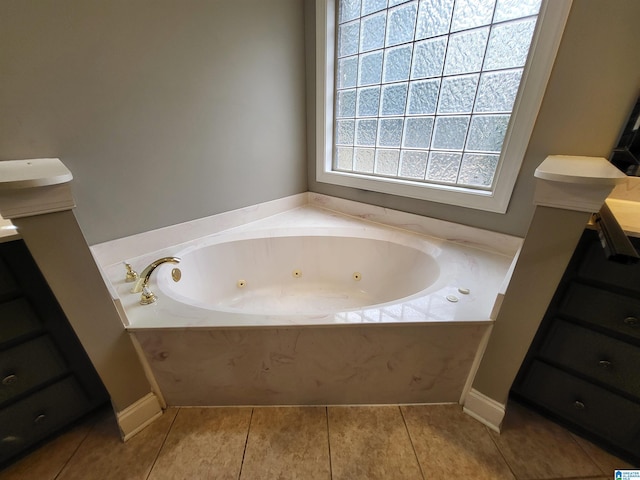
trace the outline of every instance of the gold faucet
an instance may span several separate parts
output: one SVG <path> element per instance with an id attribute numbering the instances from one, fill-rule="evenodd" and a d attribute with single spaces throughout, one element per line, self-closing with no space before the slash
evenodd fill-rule
<path id="1" fill-rule="evenodd" d="M 182 260 L 177 257 L 163 257 L 149 264 L 141 273 L 135 284 L 131 290 L 132 293 L 142 293 L 140 303 L 144 305 L 152 303 L 156 301 L 156 296 L 149 289 L 148 285 L 151 275 L 156 268 L 162 264 L 167 263 L 177 264 Z"/>

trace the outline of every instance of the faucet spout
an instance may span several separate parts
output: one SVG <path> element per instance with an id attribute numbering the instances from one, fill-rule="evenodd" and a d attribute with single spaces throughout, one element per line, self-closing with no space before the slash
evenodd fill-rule
<path id="1" fill-rule="evenodd" d="M 175 264 L 179 263 L 181 259 L 177 257 L 163 257 L 153 262 L 146 267 L 141 273 L 138 279 L 135 284 L 131 290 L 131 293 L 138 293 L 142 292 L 144 288 L 148 285 L 151 275 L 156 268 L 161 265 L 165 263 L 171 263 Z"/>

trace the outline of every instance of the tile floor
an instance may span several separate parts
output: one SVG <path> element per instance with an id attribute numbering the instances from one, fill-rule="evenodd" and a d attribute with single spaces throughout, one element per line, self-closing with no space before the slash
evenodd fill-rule
<path id="1" fill-rule="evenodd" d="M 100 412 L 0 472 L 0 480 L 39 480 L 100 479 L 118 480 L 203 479 L 332 479 L 336 480 L 383 479 L 509 479 L 526 480 L 549 479 L 597 480 L 612 479 L 614 468 L 634 468 L 517 404 L 510 404 L 500 436 L 463 413 L 458 405 L 351 407 L 174 408 L 169 408 L 161 418 L 125 444 L 120 441 L 113 414 L 107 411 Z"/>

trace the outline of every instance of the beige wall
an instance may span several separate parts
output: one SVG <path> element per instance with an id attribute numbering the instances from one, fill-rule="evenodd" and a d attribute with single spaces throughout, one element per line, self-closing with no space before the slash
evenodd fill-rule
<path id="1" fill-rule="evenodd" d="M 306 191 L 304 76 L 304 35 L 303 0 L 28 0 L 3 0 L 0 9 L 0 160 L 40 157 L 59 157 L 75 176 L 73 188 L 78 206 L 75 212 L 87 240 L 91 244 Z"/>
<path id="2" fill-rule="evenodd" d="M 520 236 L 524 236 L 533 214 L 534 169 L 550 154 L 608 156 L 640 90 L 640 29 L 637 22 L 640 17 L 640 2 L 636 0 L 574 0 L 556 62 L 507 213 L 499 214 L 337 186 L 316 182 L 313 134 L 315 130 L 313 83 L 315 73 L 314 38 L 314 0 L 306 0 L 307 50 L 307 69 L 308 85 L 307 98 L 309 177 L 309 187 L 311 191 L 327 194 Z"/>

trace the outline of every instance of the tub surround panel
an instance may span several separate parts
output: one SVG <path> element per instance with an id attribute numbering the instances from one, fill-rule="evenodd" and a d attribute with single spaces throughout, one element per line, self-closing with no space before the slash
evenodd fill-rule
<path id="1" fill-rule="evenodd" d="M 136 257 L 185 243 L 193 239 L 221 232 L 269 217 L 307 204 L 308 193 L 302 193 L 246 207 L 142 233 L 90 246 L 96 259 L 103 267 L 114 264 L 121 264 L 124 259 Z"/>
<path id="2" fill-rule="evenodd" d="M 472 247 L 511 256 L 515 255 L 523 243 L 521 238 L 465 225 L 377 206 L 310 192 L 308 201 L 311 205 L 338 212 L 372 222 L 394 227 Z"/>
<path id="3" fill-rule="evenodd" d="M 377 223 L 505 255 L 513 257 L 523 243 L 521 238 L 468 226 L 376 206 L 315 193 L 307 192 L 187 222 L 94 245 L 90 248 L 98 262 L 104 267 L 115 264 L 121 264 L 122 260 L 138 257 L 154 251 L 163 251 L 194 239 L 226 231 L 233 228 L 253 225 L 262 220 L 269 222 L 268 218 L 304 206 L 311 206 L 332 212 L 337 222 L 346 215 L 373 223 Z"/>
<path id="4" fill-rule="evenodd" d="M 222 405 L 307 405 L 459 402 L 479 344 L 489 325 L 416 325 L 372 326 L 309 327 L 301 329 L 234 329 L 155 331 L 137 331 L 136 335 L 169 406 Z"/>

